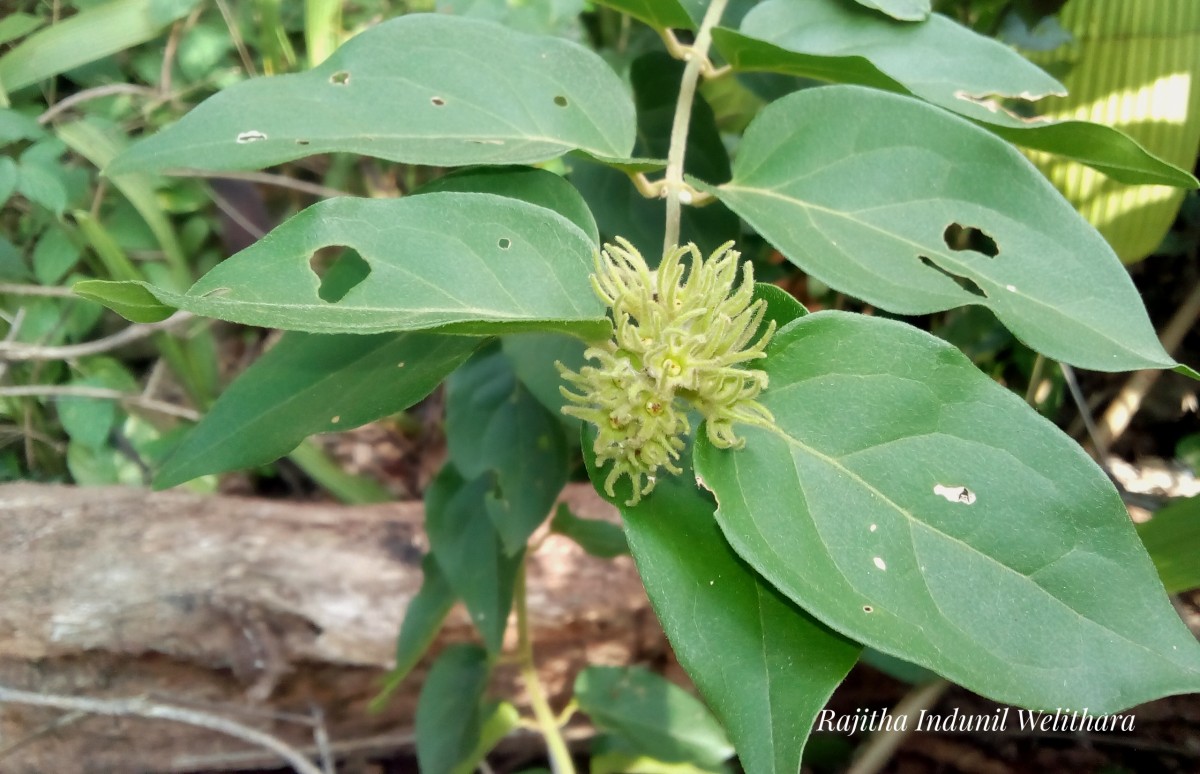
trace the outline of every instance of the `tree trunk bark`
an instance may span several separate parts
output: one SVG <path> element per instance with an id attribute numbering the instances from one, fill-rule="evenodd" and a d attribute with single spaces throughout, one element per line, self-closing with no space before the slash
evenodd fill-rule
<path id="1" fill-rule="evenodd" d="M 407 606 L 423 580 L 419 564 L 427 546 L 419 502 L 362 507 L 305 504 L 122 488 L 79 488 L 22 483 L 0 486 L 0 685 L 39 693 L 108 698 L 144 696 L 160 703 L 200 708 L 267 731 L 301 748 L 313 745 L 313 728 L 285 716 L 320 714 L 335 751 L 370 744 L 371 737 L 401 738 L 410 727 L 425 666 L 419 667 L 380 715 L 365 711 L 393 660 L 395 637 Z M 529 607 L 540 673 L 561 707 L 575 673 L 585 662 L 614 664 L 661 659 L 667 649 L 629 557 L 597 561 L 562 536 L 550 535 L 528 562 Z M 244 742 L 192 726 L 156 720 L 80 715 L 10 703 L 0 705 L 0 770 L 17 774 L 38 772 L 191 771 L 275 764 Z M 571 485 L 563 497 L 578 515 L 615 520 L 617 514 L 586 485 Z M 434 646 L 475 638 L 466 614 L 456 608 Z M 522 700 L 514 669 L 500 668 L 493 691 Z"/>

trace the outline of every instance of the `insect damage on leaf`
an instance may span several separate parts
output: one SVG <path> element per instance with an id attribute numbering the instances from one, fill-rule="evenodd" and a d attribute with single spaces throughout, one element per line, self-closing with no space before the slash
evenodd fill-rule
<path id="1" fill-rule="evenodd" d="M 708 439 L 719 448 L 738 448 L 745 443 L 734 432 L 733 423 L 773 426 L 773 415 L 755 399 L 768 383 L 764 371 L 742 367 L 747 362 L 761 357 L 775 327 L 773 320 L 752 344 L 765 317 L 766 302 L 753 300 L 754 284 L 751 264 L 743 265 L 741 284 L 736 287 L 740 254 L 727 242 L 706 260 L 693 244 L 668 250 L 657 271 L 650 271 L 642 255 L 626 240 L 618 238 L 619 245 L 607 245 L 599 255 L 592 282 L 595 292 L 612 310 L 613 338 L 586 350 L 585 356 L 599 366 L 585 366 L 577 373 L 558 363 L 559 372 L 578 392 L 560 388 L 571 403 L 562 411 L 595 425 L 599 431 L 593 446 L 598 466 L 614 463 L 605 481 L 605 492 L 614 497 L 614 484 L 625 474 L 632 482 L 631 506 L 653 489 L 660 468 L 677 475 L 683 470 L 676 464 L 690 429 L 688 411 L 695 408 L 704 418 Z M 681 260 L 690 255 L 690 270 Z"/>

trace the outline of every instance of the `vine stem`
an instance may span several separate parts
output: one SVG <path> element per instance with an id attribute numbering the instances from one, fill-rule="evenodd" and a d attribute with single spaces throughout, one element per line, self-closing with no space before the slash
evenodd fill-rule
<path id="1" fill-rule="evenodd" d="M 528 620 L 526 582 L 526 566 L 523 562 L 517 574 L 514 592 L 514 603 L 516 611 L 518 641 L 517 652 L 521 673 L 535 718 L 537 727 L 545 740 L 552 773 L 557 774 L 575 774 L 574 763 L 562 733 L 558 719 L 550 706 L 536 669 Z"/>
<path id="2" fill-rule="evenodd" d="M 680 237 L 681 202 L 680 196 L 684 186 L 683 178 L 684 160 L 693 102 L 699 77 L 708 59 L 712 28 L 717 24 L 727 4 L 727 0 L 711 0 L 687 57 L 673 120 L 665 179 L 666 207 L 666 223 L 664 241 L 664 253 L 677 245 Z"/>

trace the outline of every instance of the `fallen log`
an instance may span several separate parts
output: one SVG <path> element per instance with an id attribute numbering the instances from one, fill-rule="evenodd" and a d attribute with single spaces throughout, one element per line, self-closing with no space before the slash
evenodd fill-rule
<path id="1" fill-rule="evenodd" d="M 421 584 L 420 560 L 427 547 L 421 503 L 353 507 L 147 491 L 128 488 L 80 488 L 22 483 L 0 486 L 0 686 L 47 694 L 107 699 L 133 697 L 222 715 L 301 747 L 312 746 L 314 712 L 335 751 L 370 745 L 369 740 L 402 738 L 411 726 L 422 665 L 380 715 L 366 712 L 392 662 L 395 637 L 407 606 Z M 578 669 L 586 662 L 610 664 L 662 659 L 665 643 L 628 556 L 613 561 L 592 559 L 568 539 L 551 534 L 528 562 L 529 609 L 540 674 L 560 706 Z M 126 716 L 101 716 L 7 703 L 0 705 L 0 771 L 14 772 L 192 771 L 272 764 L 272 758 L 234 738 L 195 726 Z M 563 497 L 580 516 L 615 519 L 615 512 L 586 485 L 571 485 Z M 434 647 L 475 638 L 464 611 L 454 610 Z M 494 692 L 521 700 L 514 669 L 500 668 Z"/>

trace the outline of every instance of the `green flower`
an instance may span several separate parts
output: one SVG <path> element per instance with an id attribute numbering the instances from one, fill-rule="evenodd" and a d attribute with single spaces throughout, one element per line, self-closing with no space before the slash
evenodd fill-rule
<path id="1" fill-rule="evenodd" d="M 764 300 L 754 301 L 753 267 L 744 263 L 737 287 L 739 255 L 728 242 L 705 260 L 693 244 L 668 250 L 656 272 L 650 270 L 642 256 L 628 241 L 618 237 L 619 246 L 607 245 L 598 255 L 591 285 L 612 311 L 613 339 L 587 349 L 584 356 L 599 365 L 587 365 L 578 374 L 558 363 L 559 372 L 578 392 L 560 388 L 572 404 L 562 410 L 599 428 L 594 446 L 597 465 L 614 464 L 604 483 L 610 497 L 620 476 L 628 476 L 633 486 L 632 506 L 653 489 L 659 468 L 676 475 L 682 472 L 677 462 L 690 429 L 688 410 L 695 409 L 703 416 L 708 439 L 718 448 L 737 448 L 745 444 L 734 432 L 733 423 L 773 426 L 773 416 L 755 399 L 768 384 L 765 372 L 744 367 L 745 363 L 761 357 L 776 325 L 771 320 L 762 336 L 752 343 L 767 313 Z M 690 268 L 682 259 L 690 255 Z"/>

